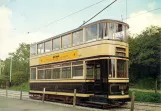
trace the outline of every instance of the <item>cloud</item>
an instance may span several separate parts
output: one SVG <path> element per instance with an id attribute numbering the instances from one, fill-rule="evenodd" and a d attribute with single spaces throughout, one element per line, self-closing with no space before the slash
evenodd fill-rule
<path id="1" fill-rule="evenodd" d="M 148 11 L 140 11 L 136 13 L 133 13 L 131 14 L 129 19 L 127 21 L 128 25 L 129 23 L 130 28 L 129 30 L 132 34 L 139 33 L 147 27 L 149 27 L 151 25 L 161 26 L 161 14 L 157 14 L 150 12 L 152 13 L 145 13 Z M 144 13 L 146 14 L 143 14 Z"/>
<path id="2" fill-rule="evenodd" d="M 31 44 L 29 43 L 32 43 L 37 42 L 50 37 L 52 35 L 48 33 L 37 32 L 30 34 L 24 33 L 26 34 L 18 33 L 19 32 L 15 33 L 13 30 L 13 27 L 11 23 L 12 12 L 13 11 L 8 8 L 4 7 L 0 7 L 0 58 L 3 59 L 4 59 L 8 57 L 8 53 L 16 51 L 17 47 L 18 49 L 19 44 L 23 42 Z"/>

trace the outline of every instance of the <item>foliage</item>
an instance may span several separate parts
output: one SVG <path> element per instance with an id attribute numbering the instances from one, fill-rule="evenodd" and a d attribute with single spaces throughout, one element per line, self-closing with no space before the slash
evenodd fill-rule
<path id="1" fill-rule="evenodd" d="M 146 28 L 142 33 L 133 37 L 130 37 L 129 41 L 129 50 L 130 64 L 130 68 L 129 73 L 131 83 L 132 82 L 137 82 L 138 79 L 147 77 L 156 78 L 159 76 L 160 71 L 160 47 L 161 39 L 160 35 L 161 31 L 161 27 L 153 26 Z"/>
<path id="2" fill-rule="evenodd" d="M 12 85 L 18 85 L 22 84 L 22 83 L 27 81 L 27 76 L 24 72 L 23 74 L 23 71 L 18 71 L 14 73 L 13 72 L 12 81 Z"/>
<path id="3" fill-rule="evenodd" d="M 161 93 L 145 92 L 139 91 L 133 91 L 134 92 L 135 96 L 135 101 L 146 102 L 152 102 L 157 103 L 161 103 Z M 132 91 L 128 92 L 130 93 L 130 97 L 132 93 Z"/>
<path id="4" fill-rule="evenodd" d="M 16 79 L 21 80 L 17 78 L 25 77 L 24 76 L 24 74 L 27 79 L 29 78 L 29 58 L 30 46 L 29 44 L 21 43 L 18 48 L 15 52 L 8 54 L 11 56 L 5 59 L 7 60 L 4 61 L 5 66 L 3 72 L 2 71 L 3 77 L 4 75 L 6 79 L 9 80 L 10 70 L 11 57 L 12 57 L 12 77 L 14 78 L 13 80 L 15 82 L 15 80 L 14 79 L 16 78 Z M 17 74 L 22 76 L 19 76 L 19 77 L 15 75 Z M 23 76 L 20 74 L 20 73 L 23 73 Z M 15 83 L 13 84 L 18 84 L 18 82 Z"/>
<path id="5" fill-rule="evenodd" d="M 13 90 L 20 91 L 22 88 L 22 91 L 24 91 L 28 92 L 29 90 L 29 82 L 24 82 L 26 83 L 23 83 L 20 85 L 10 87 L 9 90 Z"/>
<path id="6" fill-rule="evenodd" d="M 150 77 L 145 77 L 147 78 L 143 78 L 136 80 L 138 81 L 134 84 L 134 88 L 143 89 L 154 90 L 154 83 L 155 83 L 154 79 Z M 161 81 L 159 79 L 158 81 L 158 88 L 156 89 L 160 90 L 161 89 L 160 85 Z"/>

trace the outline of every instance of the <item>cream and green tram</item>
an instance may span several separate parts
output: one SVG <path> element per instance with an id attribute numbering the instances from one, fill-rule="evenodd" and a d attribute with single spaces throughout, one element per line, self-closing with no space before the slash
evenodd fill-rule
<path id="1" fill-rule="evenodd" d="M 44 87 L 45 89 L 45 99 L 52 100 L 56 99 L 58 100 L 62 100 L 67 103 L 72 103 L 73 93 L 75 88 L 77 92 L 76 96 L 80 103 L 82 101 L 108 102 L 126 102 L 130 100 L 128 92 L 129 88 L 128 67 L 129 54 L 128 49 L 128 43 L 126 42 L 128 38 L 127 33 L 129 27 L 126 23 L 119 21 L 106 19 L 104 20 L 100 20 L 78 28 L 67 32 L 36 43 L 31 45 L 30 52 L 30 89 L 29 93 L 31 98 L 37 97 L 42 95 Z"/>

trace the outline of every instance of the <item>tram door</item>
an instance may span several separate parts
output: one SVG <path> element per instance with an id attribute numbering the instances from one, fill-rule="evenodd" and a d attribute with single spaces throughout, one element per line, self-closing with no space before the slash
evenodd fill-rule
<path id="1" fill-rule="evenodd" d="M 107 76 L 107 58 L 106 60 L 102 59 L 104 60 L 97 60 L 93 63 L 96 64 L 93 66 L 95 66 L 94 70 L 95 68 L 94 72 L 95 70 L 94 77 L 94 81 L 95 79 L 94 86 L 95 95 L 105 95 L 106 97 L 107 93 L 107 88 L 108 90 L 107 85 L 107 79 L 108 81 Z"/>

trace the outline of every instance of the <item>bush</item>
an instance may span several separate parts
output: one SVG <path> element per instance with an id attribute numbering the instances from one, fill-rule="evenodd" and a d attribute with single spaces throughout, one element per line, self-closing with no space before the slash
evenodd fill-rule
<path id="1" fill-rule="evenodd" d="M 148 102 L 161 103 L 161 93 L 145 92 L 138 91 L 134 91 L 133 92 L 135 92 L 135 101 L 144 102 Z M 129 94 L 130 92 L 130 97 L 132 92 L 132 91 L 130 91 Z"/>
<path id="2" fill-rule="evenodd" d="M 25 75 L 22 71 L 18 71 L 18 72 L 13 73 L 12 78 L 12 85 L 19 85 L 27 81 L 28 79 L 27 75 Z"/>
<path id="3" fill-rule="evenodd" d="M 154 90 L 155 89 L 154 86 L 155 84 L 154 79 L 149 77 L 150 78 L 141 78 L 138 80 L 136 80 L 138 81 L 134 83 L 130 83 L 130 85 L 133 84 L 134 86 L 133 85 L 134 88 L 143 89 Z M 158 80 L 158 90 L 161 89 L 160 85 L 161 81 L 160 83 L 160 77 Z"/>

